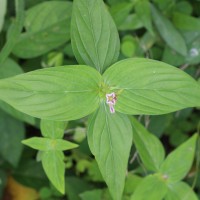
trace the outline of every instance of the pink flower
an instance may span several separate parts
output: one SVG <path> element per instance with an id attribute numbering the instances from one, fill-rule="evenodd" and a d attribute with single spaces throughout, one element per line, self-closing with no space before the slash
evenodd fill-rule
<path id="1" fill-rule="evenodd" d="M 116 94 L 114 92 L 113 93 L 107 94 L 106 95 L 106 102 L 109 106 L 110 107 L 110 111 L 111 113 L 115 113 L 114 105 L 116 104 L 116 99 L 117 101 Z"/>

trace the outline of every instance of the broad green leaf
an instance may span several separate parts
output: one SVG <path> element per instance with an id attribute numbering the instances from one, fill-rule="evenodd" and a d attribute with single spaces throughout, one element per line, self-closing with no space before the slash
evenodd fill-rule
<path id="1" fill-rule="evenodd" d="M 162 14 L 157 8 L 152 5 L 152 12 L 153 20 L 160 35 L 168 45 L 170 47 L 182 55 L 184 55 L 184 57 L 187 53 L 187 48 L 184 40 L 182 36 L 169 20 L 163 15 Z"/>
<path id="2" fill-rule="evenodd" d="M 163 147 L 159 139 L 152 134 L 147 131 L 136 119 L 132 117 L 131 119 L 133 130 L 133 140 L 138 152 L 140 156 L 142 161 L 147 169 L 150 170 L 154 171 L 158 171 L 163 161 L 165 156 L 165 152 Z"/>
<path id="3" fill-rule="evenodd" d="M 142 22 L 145 28 L 153 35 L 154 35 L 153 27 L 152 24 L 151 13 L 151 9 L 150 5 L 149 0 L 140 0 L 136 2 L 135 9 L 138 16 Z"/>
<path id="4" fill-rule="evenodd" d="M 0 79 L 6 78 L 20 74 L 24 73 L 23 72 L 23 71 L 17 63 L 13 60 L 9 58 L 8 58 L 1 64 L 0 65 Z M 13 117 L 22 121 L 24 121 L 32 125 L 35 125 L 36 123 L 36 119 L 30 116 L 20 112 L 13 108 L 13 107 L 2 101 L 0 101 L 0 108 Z"/>
<path id="5" fill-rule="evenodd" d="M 8 31 L 7 32 L 7 40 L 5 44 L 0 53 L 0 64 L 4 62 L 7 58 L 13 49 L 19 37 L 23 27 L 24 20 L 25 14 L 24 9 L 25 5 L 24 4 L 24 0 L 15 0 L 15 7 L 16 17 L 13 21 L 9 27 Z"/>
<path id="6" fill-rule="evenodd" d="M 120 200 L 121 198 L 124 187 L 125 177 L 130 150 L 132 143 L 132 129 L 130 121 L 127 116 L 117 112 L 118 113 L 111 114 L 109 110 L 108 106 L 102 103 L 99 108 L 91 117 L 89 122 L 88 131 L 88 140 L 89 146 L 97 161 L 100 170 L 104 179 L 107 184 L 111 194 L 114 200 Z"/>
<path id="7" fill-rule="evenodd" d="M 133 7 L 133 3 L 127 2 L 118 2 L 120 3 L 113 4 L 111 7 L 110 12 L 117 27 L 118 27 L 123 24 L 124 21 L 128 16 Z"/>
<path id="8" fill-rule="evenodd" d="M 67 123 L 66 122 L 58 121 L 45 120 L 41 120 L 40 128 L 41 128 L 42 135 L 45 137 L 55 139 L 61 139 L 63 137 L 65 128 L 66 128 Z"/>
<path id="9" fill-rule="evenodd" d="M 38 150 L 43 151 L 60 150 L 58 151 L 73 149 L 71 148 L 76 148 L 77 146 L 76 144 L 66 141 L 62 139 L 53 139 L 47 138 L 35 137 L 31 137 L 33 138 L 27 139 L 22 141 L 22 143 L 30 147 Z"/>
<path id="10" fill-rule="evenodd" d="M 75 0 L 73 4 L 73 8 L 71 28 L 71 33 L 72 47 L 76 58 L 80 64 L 86 64 L 90 66 L 95 67 L 98 71 L 102 73 L 108 67 L 112 64 L 117 61 L 120 47 L 120 43 L 118 34 L 117 29 L 113 21 L 102 0 Z"/>
<path id="11" fill-rule="evenodd" d="M 4 24 L 4 18 L 6 13 L 7 5 L 7 1 L 5 0 L 0 0 L 0 6 L 1 4 L 0 11 L 0 33 L 2 29 Z"/>
<path id="12" fill-rule="evenodd" d="M 200 87 L 194 79 L 184 72 L 176 68 L 162 62 L 152 60 L 148 59 L 138 58 L 133 59 L 127 59 L 119 62 L 110 67 L 104 74 L 103 76 L 105 84 L 109 87 L 111 91 L 115 92 L 117 96 L 117 100 L 115 108 L 117 111 L 128 114 L 142 114 L 155 115 L 168 113 L 188 107 L 200 106 Z"/>
<path id="13" fill-rule="evenodd" d="M 78 119 L 87 115 L 91 113 L 98 107 L 99 103 L 99 98 L 98 94 L 99 86 L 101 79 L 100 74 L 95 70 L 87 66 L 60 66 L 62 67 L 48 68 L 34 71 L 6 79 L 0 80 L 0 98 L 11 105 L 15 108 L 29 115 L 44 119 L 59 121 L 65 121 L 69 120 Z"/>
<path id="14" fill-rule="evenodd" d="M 187 184 L 183 182 L 178 182 L 174 184 L 168 186 L 168 190 L 167 194 L 165 198 L 165 200 L 198 200 L 198 198 L 192 188 Z"/>
<path id="15" fill-rule="evenodd" d="M 42 164 L 45 172 L 47 176 L 52 183 L 58 191 L 64 194 L 65 190 L 65 185 L 64 174 L 65 170 L 64 155 L 62 151 L 44 151 L 42 155 Z"/>
<path id="16" fill-rule="evenodd" d="M 166 195 L 167 191 L 167 187 L 165 182 L 163 178 L 157 175 L 150 175 L 146 177 L 145 177 L 138 186 L 135 191 L 131 198 L 131 200 L 146 200 L 148 197 L 148 200 L 162 200 L 165 195 Z"/>
<path id="17" fill-rule="evenodd" d="M 200 22 L 199 18 L 197 18 L 184 14 L 176 12 L 174 13 L 173 14 L 173 22 L 176 27 L 181 30 L 194 31 L 200 31 Z"/>
<path id="18" fill-rule="evenodd" d="M 46 2 L 43 2 L 29 9 L 26 13 L 25 26 L 26 32 L 22 33 L 18 41 L 13 50 L 13 53 L 19 57 L 24 58 L 32 58 L 43 54 L 67 42 L 70 38 L 70 21 L 71 17 L 72 3 L 67 1 L 63 2 L 63 1 L 50 1 Z"/>
<path id="19" fill-rule="evenodd" d="M 165 176 L 166 176 L 169 181 L 173 183 L 179 181 L 185 177 L 190 169 L 192 165 L 194 157 L 196 144 L 197 138 L 197 134 L 196 134 L 188 140 L 177 148 L 171 153 L 168 155 L 166 159 L 163 163 L 160 169 L 160 172 Z"/>
<path id="20" fill-rule="evenodd" d="M 17 166 L 21 156 L 23 148 L 23 145 L 21 144 L 21 140 L 23 140 L 25 136 L 25 131 L 23 123 L 13 118 L 2 111 L 0 110 L 0 155 L 7 161 L 15 167 Z"/>

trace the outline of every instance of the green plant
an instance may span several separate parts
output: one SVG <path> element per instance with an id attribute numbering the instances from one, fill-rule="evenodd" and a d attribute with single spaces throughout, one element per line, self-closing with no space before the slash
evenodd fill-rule
<path id="1" fill-rule="evenodd" d="M 0 99 L 25 114 L 42 119 L 41 124 L 42 138 L 34 137 L 23 141 L 23 143 L 41 152 L 40 157 L 45 171 L 52 184 L 63 194 L 65 187 L 64 172 L 65 168 L 63 151 L 77 147 L 77 145 L 62 139 L 64 133 L 66 121 L 76 120 L 90 115 L 87 130 L 88 143 L 91 151 L 94 155 L 103 178 L 107 184 L 113 199 L 118 200 L 122 199 L 129 156 L 133 140 L 145 168 L 152 173 L 144 178 L 131 197 L 134 200 L 141 200 L 146 198 L 146 194 L 151 191 L 147 200 L 176 199 L 176 195 L 182 195 L 181 190 L 188 191 L 188 199 L 198 199 L 187 184 L 181 181 L 188 172 L 194 159 L 197 137 L 197 133 L 165 158 L 164 148 L 158 139 L 150 133 L 130 115 L 160 115 L 187 108 L 200 106 L 200 84 L 186 73 L 166 63 L 144 58 L 131 58 L 118 61 L 120 42 L 116 26 L 102 0 L 74 0 L 73 5 L 71 27 L 71 41 L 74 54 L 80 65 L 69 65 L 37 70 L 0 80 Z M 37 14 L 36 9 L 42 9 L 44 13 L 49 12 L 49 8 L 55 8 L 56 15 L 60 15 L 72 6 L 70 2 L 57 2 L 51 1 L 29 10 L 25 22 L 27 32 L 22 34 L 17 43 L 8 40 L 7 46 L 15 45 L 13 52 L 17 56 L 25 58 L 40 55 L 70 39 L 69 31 L 65 30 L 65 24 L 69 25 L 70 17 L 66 14 L 55 26 L 52 19 L 44 26 L 42 21 L 37 21 L 33 27 L 32 22 Z M 162 35 L 170 47 L 182 55 L 186 55 L 186 45 L 174 28 L 174 40 L 169 40 L 167 36 L 167 29 Z M 147 20 L 150 12 L 148 9 L 142 19 L 150 34 L 154 35 L 151 21 Z M 157 19 L 156 26 L 160 26 L 165 19 L 153 5 L 153 18 Z M 137 13 L 142 16 L 142 8 L 149 9 L 149 5 L 148 1 L 138 2 L 136 8 Z M 7 50 L 3 50 L 1 59 L 4 60 Z M 43 44 L 42 40 L 46 37 L 50 38 Z M 42 45 L 39 52 L 35 46 Z M 28 43 L 31 51 L 25 50 Z M 169 21 L 165 23 L 172 29 Z M 50 46 L 45 44 L 46 42 L 50 42 Z M 22 27 L 20 22 L 17 26 Z M 55 36 L 54 30 L 58 31 Z M 35 41 L 37 37 L 39 44 Z M 165 27 L 159 30 L 164 31 Z M 184 156 L 184 166 L 182 160 Z"/>

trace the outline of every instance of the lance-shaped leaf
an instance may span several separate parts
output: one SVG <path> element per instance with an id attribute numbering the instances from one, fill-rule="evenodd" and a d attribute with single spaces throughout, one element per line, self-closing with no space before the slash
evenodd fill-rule
<path id="1" fill-rule="evenodd" d="M 63 194 L 64 194 L 65 190 L 65 183 L 64 176 L 65 170 L 64 155 L 62 151 L 46 151 L 42 153 L 42 164 L 45 172 L 47 176 L 56 188 Z"/>
<path id="2" fill-rule="evenodd" d="M 61 139 L 63 137 L 65 128 L 66 128 L 67 123 L 62 121 L 57 121 L 45 120 L 41 120 L 40 126 L 42 134 L 45 137 L 55 139 Z"/>
<path id="3" fill-rule="evenodd" d="M 73 50 L 77 60 L 81 64 L 86 64 L 96 68 L 99 72 L 103 72 L 104 70 L 118 59 L 119 51 L 120 47 L 120 43 L 118 34 L 117 29 L 109 13 L 102 0 L 75 0 L 73 4 L 72 20 L 71 27 L 71 37 Z"/>
<path id="4" fill-rule="evenodd" d="M 170 184 L 168 187 L 168 191 L 167 194 L 165 198 L 165 200 L 198 200 L 198 198 L 192 188 L 187 184 L 183 182 L 178 182 L 174 184 Z"/>
<path id="5" fill-rule="evenodd" d="M 179 181 L 184 178 L 190 169 L 192 165 L 194 157 L 196 145 L 197 138 L 197 134 L 196 134 L 180 146 L 167 156 L 166 160 L 164 162 L 161 167 L 160 172 L 166 176 L 168 180 L 168 181 L 173 183 Z"/>
<path id="6" fill-rule="evenodd" d="M 147 200 L 145 199 L 152 200 L 162 200 L 165 195 L 166 195 L 167 191 L 167 186 L 163 178 L 157 174 L 153 175 L 150 175 L 144 178 L 136 189 L 134 193 L 131 198 L 131 200 Z"/>
<path id="7" fill-rule="evenodd" d="M 180 54 L 185 56 L 187 53 L 187 47 L 185 42 L 182 36 L 169 20 L 163 15 L 162 14 L 157 8 L 152 5 L 152 12 L 153 20 L 160 35 L 169 46 Z"/>
<path id="8" fill-rule="evenodd" d="M 173 15 L 173 22 L 175 26 L 179 29 L 189 31 L 200 31 L 200 22 L 199 18 L 192 17 L 192 16 L 176 12 L 174 12 Z"/>
<path id="9" fill-rule="evenodd" d="M 0 98 L 10 104 L 17 109 L 23 112 L 36 117 L 46 119 L 58 121 L 63 121 L 77 119 L 85 116 L 91 113 L 98 107 L 99 103 L 99 96 L 98 94 L 101 77 L 99 73 L 95 70 L 87 66 L 63 66 L 59 67 L 53 68 L 48 68 L 40 70 L 33 71 L 28 73 L 16 76 L 11 78 L 0 80 Z"/>
<path id="10" fill-rule="evenodd" d="M 131 146 L 132 142 L 132 129 L 131 124 L 129 119 L 126 115 L 118 113 L 113 113 L 115 114 L 110 113 L 108 106 L 102 103 L 99 109 L 91 116 L 88 128 L 88 138 L 89 146 L 97 161 L 100 170 L 104 179 L 107 184 L 111 194 L 114 200 L 120 200 L 121 198 L 124 187 L 125 177 L 127 166 L 128 159 Z"/>
<path id="11" fill-rule="evenodd" d="M 142 161 L 147 169 L 150 170 L 154 171 L 158 171 L 163 161 L 165 156 L 165 152 L 163 147 L 161 143 L 158 138 L 157 138 L 152 134 L 147 131 L 136 119 L 132 117 L 131 120 L 133 128 L 133 137 L 134 143 L 140 156 Z"/>
<path id="12" fill-rule="evenodd" d="M 77 146 L 76 144 L 66 141 L 62 139 L 55 139 L 45 138 L 37 137 L 33 137 L 29 139 L 27 139 L 22 141 L 22 143 L 34 149 L 36 149 L 42 151 L 49 151 L 53 150 L 57 151 L 69 150 L 69 149 L 76 148 Z"/>
<path id="13" fill-rule="evenodd" d="M 47 1 L 49 2 L 44 2 L 35 6 L 31 8 L 26 11 L 26 17 L 24 26 L 26 31 L 20 35 L 20 37 L 13 50 L 13 53 L 19 57 L 24 58 L 30 58 L 38 56 L 43 54 L 67 42 L 70 38 L 70 25 L 71 17 L 72 3 L 67 1 Z"/>
<path id="14" fill-rule="evenodd" d="M 135 7 L 136 12 L 138 16 L 141 20 L 145 28 L 146 28 L 153 36 L 154 34 L 152 23 L 151 14 L 151 9 L 150 5 L 149 0 L 139 0 L 141 1 L 137 1 Z"/>
<path id="15" fill-rule="evenodd" d="M 198 83 L 191 77 L 189 75 L 178 69 L 165 63 L 148 59 L 138 58 L 133 59 L 129 59 L 121 61 L 117 63 L 112 66 L 105 72 L 103 76 L 105 84 L 113 91 L 117 94 L 117 100 L 115 108 L 117 111 L 128 114 L 162 114 L 171 112 L 182 109 L 187 107 L 191 107 L 200 106 L 200 87 Z"/>

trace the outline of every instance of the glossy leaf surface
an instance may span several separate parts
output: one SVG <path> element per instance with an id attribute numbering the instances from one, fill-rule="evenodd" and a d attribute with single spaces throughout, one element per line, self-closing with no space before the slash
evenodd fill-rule
<path id="1" fill-rule="evenodd" d="M 191 77 L 189 75 L 178 69 L 165 63 L 153 60 L 140 58 L 136 58 L 132 59 L 127 59 L 119 62 L 110 67 L 104 74 L 103 76 L 105 84 L 110 88 L 110 90 L 115 92 L 117 96 L 117 100 L 115 108 L 117 111 L 128 114 L 146 114 L 151 115 L 168 113 L 188 107 L 200 106 L 200 88 L 198 83 Z"/>
<path id="2" fill-rule="evenodd" d="M 0 80 L 0 99 L 4 100 L 15 108 L 23 112 L 36 117 L 41 118 L 52 120 L 60 121 L 64 121 L 69 120 L 78 119 L 87 115 L 91 113 L 98 107 L 99 103 L 99 95 L 98 97 L 99 84 L 101 77 L 99 73 L 95 70 L 89 67 L 85 66 L 63 66 L 61 67 L 50 68 L 39 70 L 33 71 L 28 73 L 16 76 L 8 79 Z"/>
<path id="3" fill-rule="evenodd" d="M 86 64 L 90 66 L 94 67 L 101 73 L 118 59 L 120 44 L 119 38 L 116 26 L 115 26 L 114 22 L 104 4 L 102 0 L 75 0 L 73 4 L 73 8 L 71 28 L 71 37 L 73 50 L 76 58 L 80 64 Z"/>

